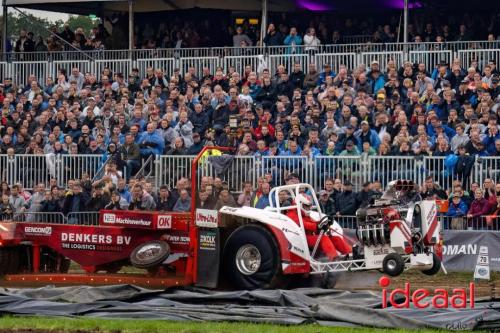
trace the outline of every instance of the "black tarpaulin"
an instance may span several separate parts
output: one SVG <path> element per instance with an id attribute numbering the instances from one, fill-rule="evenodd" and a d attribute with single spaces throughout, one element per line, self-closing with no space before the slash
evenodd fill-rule
<path id="1" fill-rule="evenodd" d="M 474 309 L 457 310 L 453 309 L 407 309 L 381 308 L 381 296 L 377 293 L 368 291 L 360 292 L 306 288 L 290 290 L 224 291 L 215 291 L 196 288 L 183 288 L 155 291 L 129 285 L 117 285 L 115 286 L 91 287 L 86 286 L 72 287 L 48 287 L 33 289 L 0 289 L 0 312 L 6 314 L 65 316 L 82 316 L 130 319 L 136 318 L 187 321 L 241 321 L 292 325 L 310 323 L 316 323 L 327 326 L 367 326 L 383 328 L 399 328 L 412 329 L 429 328 L 460 329 L 464 330 L 500 328 L 500 302 L 488 300 L 476 302 Z"/>

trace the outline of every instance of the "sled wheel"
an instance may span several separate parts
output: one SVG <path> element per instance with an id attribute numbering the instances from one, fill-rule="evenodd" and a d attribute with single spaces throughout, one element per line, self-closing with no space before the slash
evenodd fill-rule
<path id="1" fill-rule="evenodd" d="M 439 257 L 434 253 L 432 253 L 433 259 L 433 265 L 430 269 L 426 270 L 423 270 L 422 273 L 426 275 L 434 275 L 438 273 L 440 271 L 441 267 L 441 261 Z"/>
<path id="2" fill-rule="evenodd" d="M 130 261 L 134 267 L 144 269 L 152 267 L 161 264 L 169 256 L 170 252 L 170 248 L 168 244 L 164 241 L 159 240 L 155 240 L 141 244 L 134 249 L 130 256 Z"/>
<path id="3" fill-rule="evenodd" d="M 254 225 L 246 225 L 235 230 L 229 237 L 224 247 L 223 264 L 224 269 L 229 282 L 235 287 L 239 289 L 246 289 L 269 288 L 276 287 L 280 280 L 280 273 L 278 247 L 272 235 L 264 228 Z"/>
<path id="4" fill-rule="evenodd" d="M 11 258 L 10 255 L 10 251 L 6 248 L 0 248 L 0 275 L 3 275 L 9 273 L 8 268 L 9 270 Z"/>
<path id="5" fill-rule="evenodd" d="M 60 257 L 60 261 L 59 272 L 62 273 L 67 273 L 69 270 L 71 262 L 71 260 L 63 256 Z"/>
<path id="6" fill-rule="evenodd" d="M 391 253 L 384 257 L 383 262 L 383 271 L 388 275 L 393 277 L 398 276 L 404 271 L 405 265 L 404 258 L 403 260 L 402 256 L 396 253 Z"/>

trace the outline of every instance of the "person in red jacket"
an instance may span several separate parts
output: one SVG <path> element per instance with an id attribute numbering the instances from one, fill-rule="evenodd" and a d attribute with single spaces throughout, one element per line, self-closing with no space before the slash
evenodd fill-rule
<path id="1" fill-rule="evenodd" d="M 338 256 L 338 252 L 344 254 L 348 254 L 352 252 L 352 247 L 344 240 L 342 228 L 337 224 L 332 227 L 331 229 L 330 224 L 320 223 L 311 217 L 311 211 L 312 201 L 307 194 L 299 194 L 295 200 L 300 210 L 305 231 L 308 245 L 311 249 L 315 246 L 321 230 L 326 230 L 321 239 L 319 244 L 319 248 L 329 261 L 333 261 Z M 285 214 L 298 224 L 300 225 L 298 213 L 298 209 L 291 209 Z"/>
<path id="2" fill-rule="evenodd" d="M 468 227 L 471 228 L 482 226 L 482 217 L 490 213 L 490 205 L 487 199 L 485 199 L 483 193 L 483 189 L 477 188 L 474 193 L 475 198 L 471 204 L 470 208 L 467 214 L 468 222 Z"/>

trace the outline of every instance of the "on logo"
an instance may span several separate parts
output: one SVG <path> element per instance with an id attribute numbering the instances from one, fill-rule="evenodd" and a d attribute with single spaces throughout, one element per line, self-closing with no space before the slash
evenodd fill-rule
<path id="1" fill-rule="evenodd" d="M 115 223 L 116 219 L 116 218 L 115 214 L 109 213 L 105 213 L 103 216 L 103 222 L 106 223 Z"/>
<path id="2" fill-rule="evenodd" d="M 158 229 L 171 229 L 172 225 L 171 216 L 169 215 L 158 215 L 158 219 L 157 226 Z"/>

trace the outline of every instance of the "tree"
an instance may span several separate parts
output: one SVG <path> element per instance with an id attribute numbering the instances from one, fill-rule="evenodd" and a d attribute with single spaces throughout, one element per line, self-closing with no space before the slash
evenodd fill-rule
<path id="1" fill-rule="evenodd" d="M 86 36 L 87 34 L 87 37 L 92 28 L 96 26 L 91 18 L 87 16 L 78 15 L 71 15 L 66 23 L 69 24 L 70 29 L 74 31 L 78 28 L 82 28 Z"/>
<path id="2" fill-rule="evenodd" d="M 33 32 L 36 36 L 40 35 L 46 38 L 49 34 L 48 29 L 53 23 L 45 19 L 40 18 L 33 15 L 29 14 L 24 15 L 16 13 L 8 13 L 8 28 L 7 35 L 10 36 L 15 37 L 19 36 L 19 32 L 24 29 L 28 32 Z"/>

